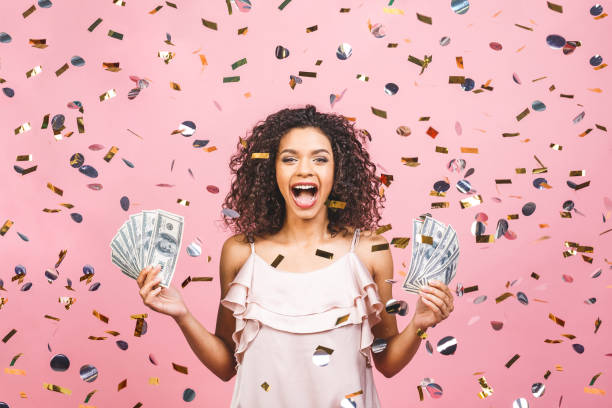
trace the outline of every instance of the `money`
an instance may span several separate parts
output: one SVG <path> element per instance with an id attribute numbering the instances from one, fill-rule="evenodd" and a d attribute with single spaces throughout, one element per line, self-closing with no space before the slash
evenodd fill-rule
<path id="1" fill-rule="evenodd" d="M 424 219 L 413 219 L 412 257 L 409 270 L 403 284 L 403 289 L 416 294 L 422 286 L 426 286 L 431 280 L 438 280 L 448 285 L 455 276 L 456 272 L 459 254 L 459 246 L 456 232 L 450 225 L 446 225 L 426 215 Z"/>
<path id="2" fill-rule="evenodd" d="M 161 279 L 160 286 L 169 287 L 175 271 L 182 242 L 184 217 L 161 210 L 146 210 L 138 214 L 133 214 L 119 229 L 110 244 L 111 252 L 111 260 L 125 275 L 135 279 L 139 276 L 141 270 L 150 265 L 155 266 L 161 266 L 160 275 Z"/>

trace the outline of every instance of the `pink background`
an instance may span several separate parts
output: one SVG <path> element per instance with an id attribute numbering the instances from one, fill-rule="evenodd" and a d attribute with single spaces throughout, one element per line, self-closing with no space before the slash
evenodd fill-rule
<path id="1" fill-rule="evenodd" d="M 129 0 L 124 8 L 109 1 L 55 1 L 50 9 L 37 8 L 26 20 L 21 16 L 35 1 L 2 1 L 0 30 L 12 35 L 12 43 L 0 45 L 0 76 L 17 94 L 11 99 L 0 93 L 1 163 L 0 224 L 9 219 L 15 223 L 0 241 L 0 276 L 5 283 L 7 303 L 0 311 L 0 338 L 14 328 L 18 331 L 7 343 L 0 343 L 0 366 L 8 367 L 14 354 L 23 353 L 13 368 L 26 370 L 25 377 L 0 372 L 0 399 L 12 407 L 77 407 L 91 390 L 97 390 L 87 405 L 96 406 L 228 406 L 235 380 L 224 384 L 198 361 L 173 320 L 144 307 L 135 284 L 111 264 L 109 242 L 130 214 L 157 207 L 186 217 L 183 247 L 173 282 L 177 287 L 188 276 L 214 276 L 213 282 L 193 282 L 181 291 L 190 309 L 208 330 L 214 331 L 219 296 L 218 263 L 221 245 L 230 234 L 219 227 L 220 205 L 230 186 L 228 163 L 238 140 L 259 120 L 281 108 L 313 103 L 322 111 L 330 111 L 329 96 L 349 89 L 332 110 L 353 118 L 374 137 L 367 147 L 381 172 L 393 175 L 382 224 L 393 224 L 386 238 L 412 236 L 412 218 L 426 212 L 457 229 L 461 247 L 458 273 L 450 287 L 478 285 L 479 291 L 455 298 L 455 312 L 428 333 L 433 346 L 444 336 L 455 336 L 459 345 L 454 356 L 427 353 L 423 344 L 411 363 L 393 379 L 374 374 L 382 406 L 510 407 L 515 398 L 524 397 L 534 406 L 575 406 L 603 407 L 612 406 L 610 301 L 611 271 L 604 258 L 612 259 L 612 233 L 599 235 L 612 226 L 602 222 L 605 195 L 611 196 L 610 137 L 594 125 L 610 126 L 610 67 L 593 71 L 588 59 L 596 54 L 611 58 L 610 17 L 595 21 L 588 11 L 594 2 L 563 1 L 563 14 L 549 10 L 545 1 L 473 1 L 466 15 L 453 14 L 449 0 L 426 2 L 395 1 L 393 7 L 403 10 L 403 15 L 384 14 L 385 1 L 293 1 L 280 11 L 280 1 L 254 1 L 251 12 L 228 11 L 224 1 L 177 1 L 178 10 L 166 5 L 154 15 L 147 14 L 163 1 Z M 469 229 L 478 211 L 490 216 L 486 233 L 494 233 L 497 220 L 512 213 L 521 216 L 509 222 L 518 239 L 478 245 Z M 482 205 L 462 210 L 458 201 L 466 196 L 454 188 L 461 175 L 445 169 L 451 158 L 463 158 L 476 172 L 468 179 L 483 199 Z M 408 323 L 416 298 L 400 289 L 410 258 L 410 245 L 404 249 L 391 247 L 395 269 L 394 297 L 409 302 L 410 315 L 397 318 L 400 331 Z M 70 137 L 56 142 L 50 129 L 40 130 L 44 114 L 65 114 Z M 424 377 L 433 378 L 445 391 L 441 399 L 419 402 L 416 387 Z M 544 38 L 551 33 L 583 43 L 572 55 L 548 47 Z M 475 94 L 447 81 L 450 74 L 474 78 L 477 89 L 489 79 L 494 90 Z M 594 247 L 592 265 L 577 256 L 563 258 L 565 240 Z M 79 152 L 101 175 L 91 180 L 68 165 L 71 154 Z M 92 293 L 79 279 L 84 264 L 94 265 L 100 289 Z M 16 264 L 26 265 L 32 288 L 24 293 L 11 278 Z M 126 95 L 134 85 L 128 75 L 150 78 L 152 85 L 131 101 Z M 57 352 L 67 355 L 72 363 L 66 372 L 53 372 L 48 363 Z M 53 267 L 62 248 L 68 251 L 54 283 L 48 284 L 43 271 Z M 133 336 L 136 313 L 148 313 L 148 333 L 139 338 Z M 435 181 L 448 177 L 452 187 L 444 198 L 429 196 Z M 100 373 L 92 384 L 79 379 L 79 366 L 92 363 Z M 85 134 L 77 133 L 76 118 L 82 114 L 65 106 L 74 99 L 83 102 Z M 187 119 L 195 122 L 198 130 L 190 139 L 171 132 Z M 561 204 L 570 198 L 586 216 L 560 217 Z M 86 66 L 70 68 L 58 78 L 54 73 L 75 54 L 85 58 Z M 545 112 L 532 112 L 518 123 L 515 117 L 536 99 L 547 104 Z M 202 257 L 190 258 L 184 248 L 198 236 L 204 241 Z M 482 372 L 495 393 L 481 401 L 476 372 Z M 505 292 L 525 292 L 531 301 L 525 307 L 514 296 L 496 305 L 495 298 Z M 433 61 L 423 74 L 407 57 L 433 54 Z M 300 71 L 317 71 L 317 78 L 307 78 L 292 91 L 287 82 Z M 353 55 L 343 62 L 335 56 L 336 47 L 345 41 L 353 47 Z M 388 35 L 380 40 L 369 33 L 367 22 L 383 23 Z M 593 386 L 607 392 L 604 396 L 585 393 L 584 388 L 599 371 L 603 373 Z M 208 139 L 217 150 L 209 152 L 191 147 L 193 139 Z M 23 176 L 12 170 L 14 165 L 39 165 L 36 172 Z M 70 388 L 71 396 L 45 390 L 42 382 Z M 536 400 L 529 390 L 536 381 L 546 384 L 545 394 Z M 528 200 L 537 203 L 535 214 L 524 218 L 520 209 Z M 280 61 L 273 56 L 277 44 L 290 49 L 290 57 Z M 28 45 L 28 39 L 47 38 L 48 49 L 37 49 Z M 548 168 L 548 173 L 534 176 L 535 154 Z M 184 403 L 181 393 L 189 386 L 197 392 L 194 402 Z M 545 176 L 552 189 L 536 190 L 531 182 Z M 420 167 L 404 167 L 400 158 L 419 156 Z M 59 296 L 73 296 L 77 301 L 68 311 L 58 301 Z M 400 91 L 391 97 L 383 92 L 386 82 L 396 82 Z M 168 65 L 156 56 L 159 50 L 177 54 Z M 120 62 L 121 72 L 104 71 L 102 62 Z M 400 137 L 394 130 L 403 124 L 412 128 L 412 136 Z M 565 183 L 591 181 L 590 186 L 575 192 Z M 102 159 L 112 145 L 120 148 L 109 164 Z M 114 87 L 117 97 L 100 103 L 99 96 Z M 24 72 L 42 64 L 43 73 L 28 79 Z M 18 136 L 13 131 L 26 121 L 34 129 Z M 219 23 L 217 32 L 202 26 L 201 18 Z M 386 120 L 371 114 L 371 106 L 388 111 Z M 127 214 L 118 204 L 124 194 L 132 203 Z M 188 376 L 173 370 L 172 362 L 189 367 Z M 61 198 L 46 187 L 48 181 L 65 191 Z M 417 20 L 416 12 L 434 18 L 431 26 Z M 110 318 L 108 325 L 91 315 L 94 309 Z M 14 161 L 21 153 L 34 155 L 31 163 Z M 435 201 L 450 201 L 450 208 L 430 209 Z M 81 225 L 69 219 L 73 210 L 84 215 Z M 106 36 L 109 29 L 125 34 L 122 41 Z M 240 82 L 222 84 L 222 77 L 240 75 Z M 478 147 L 478 154 L 461 154 L 460 147 Z M 230 65 L 244 57 L 249 63 L 233 71 Z M 424 133 L 430 125 L 440 132 L 434 140 Z M 567 322 L 561 327 L 548 318 L 550 312 Z M 493 331 L 490 320 L 504 321 L 503 330 Z M 586 177 L 568 177 L 569 171 L 585 169 Z M 126 352 L 114 345 L 119 338 L 130 343 Z M 91 33 L 87 29 L 99 16 L 104 21 Z M 75 293 L 64 289 L 66 277 L 72 279 Z M 515 354 L 521 355 L 510 369 L 503 366 Z M 92 181 L 104 185 L 99 192 L 86 187 Z M 494 185 L 500 178 L 512 178 L 512 185 Z M 488 47 L 493 40 L 504 45 L 500 52 Z M 462 55 L 465 69 L 458 69 L 454 57 Z M 586 352 L 577 355 L 572 344 L 583 344 Z M 438 44 L 443 35 L 452 38 L 448 47 Z M 87 149 L 94 142 L 106 147 L 98 152 Z M 206 192 L 206 185 L 219 186 L 219 194 Z M 571 120 L 584 110 L 585 118 L 576 125 Z M 435 153 L 435 146 L 447 146 L 449 154 Z M 502 138 L 503 132 L 521 132 L 519 137 Z M 158 367 L 147 361 L 150 352 L 158 358 Z M 480 294 L 489 297 L 483 304 L 472 303 Z M 597 268 L 605 269 L 598 279 L 589 278 Z M 369 83 L 356 80 L 356 74 L 369 75 Z M 60 213 L 44 213 L 42 208 L 62 208 Z M 117 392 L 117 385 L 127 377 L 127 388 Z M 209 64 L 202 68 L 198 54 L 204 54 Z M 594 323 L 598 316 L 603 323 L 595 335 Z M 550 142 L 564 146 L 560 152 L 549 148 Z M 136 165 L 132 170 L 121 161 L 122 156 Z M 159 386 L 149 385 L 149 377 L 159 377 Z M 179 198 L 191 201 L 187 208 L 176 203 Z M 89 336 L 109 336 L 103 341 L 87 340 Z M 564 339 L 560 344 L 545 344 L 546 339 Z M 237 35 L 237 29 L 249 26 L 247 35 Z M 181 91 L 171 89 L 169 81 L 180 83 Z M 528 174 L 515 174 L 516 167 L 526 167 Z M 166 31 L 176 46 L 164 44 Z M 572 275 L 573 283 L 563 282 L 562 274 Z M 121 332 L 116 338 L 105 333 L 105 329 Z M 612 3 L 603 2 L 604 11 L 612 12 Z M 61 318 L 60 323 L 43 317 L 47 314 Z M 462 135 L 455 133 L 455 122 L 461 123 Z M 592 296 L 598 300 L 591 306 L 583 302 Z M 595 129 L 583 138 L 577 136 L 588 128 Z M 515 23 L 534 28 L 530 31 L 515 27 Z M 19 239 L 17 232 L 27 235 L 29 243 Z M 174 184 L 172 188 L 155 187 L 159 183 Z M 511 80 L 516 71 L 523 85 Z M 577 337 L 572 341 L 560 335 L 569 333 Z M 58 204 L 73 203 L 72 211 Z M 315 24 L 319 30 L 306 33 Z"/>

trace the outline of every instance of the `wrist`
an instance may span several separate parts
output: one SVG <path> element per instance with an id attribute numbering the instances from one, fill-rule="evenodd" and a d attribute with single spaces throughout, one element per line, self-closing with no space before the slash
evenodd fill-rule
<path id="1" fill-rule="evenodd" d="M 172 316 L 174 320 L 175 320 L 177 324 L 181 325 L 189 319 L 191 315 L 190 311 L 187 309 L 185 309 L 185 311 L 174 316 Z"/>
<path id="2" fill-rule="evenodd" d="M 417 321 L 413 318 L 409 324 L 411 325 L 413 330 L 415 333 L 420 330 L 420 331 L 424 332 L 423 333 L 427 331 L 428 327 L 428 326 L 424 324 Z"/>

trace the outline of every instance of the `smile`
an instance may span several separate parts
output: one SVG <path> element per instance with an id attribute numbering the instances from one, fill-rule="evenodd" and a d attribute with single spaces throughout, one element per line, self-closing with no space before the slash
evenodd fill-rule
<path id="1" fill-rule="evenodd" d="M 295 203 L 299 208 L 303 209 L 307 209 L 313 207 L 316 202 L 318 198 L 318 190 L 317 186 L 313 183 L 298 183 L 293 185 L 291 189 L 293 199 Z"/>

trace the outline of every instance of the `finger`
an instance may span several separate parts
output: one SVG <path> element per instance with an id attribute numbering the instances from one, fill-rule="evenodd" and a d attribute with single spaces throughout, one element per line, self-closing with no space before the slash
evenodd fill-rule
<path id="1" fill-rule="evenodd" d="M 155 289 L 154 289 L 149 292 L 144 300 L 144 303 L 148 305 L 152 304 L 152 302 L 156 295 L 161 291 L 162 287 L 160 286 Z"/>
<path id="2" fill-rule="evenodd" d="M 161 281 L 160 277 L 155 277 L 155 278 L 148 280 L 142 287 L 140 291 L 141 296 L 142 296 L 145 300 L 148 295 L 148 294 L 153 288 L 156 285 Z"/>
<path id="3" fill-rule="evenodd" d="M 157 265 L 159 266 L 152 266 L 152 268 L 150 272 L 148 273 L 144 283 L 145 285 L 150 281 L 156 278 L 158 275 L 161 268 L 161 266 Z"/>
<path id="4" fill-rule="evenodd" d="M 444 299 L 446 304 L 449 311 L 452 311 L 454 308 L 453 304 L 454 300 L 454 298 L 451 291 L 450 290 L 447 285 L 446 285 L 442 282 L 435 280 L 437 281 L 432 281 L 431 284 L 444 292 L 446 296 Z"/>
<path id="5" fill-rule="evenodd" d="M 424 298 L 435 304 L 440 310 L 443 316 L 446 312 L 446 305 L 443 300 L 439 298 L 435 295 L 430 293 L 423 293 Z"/>
<path id="6" fill-rule="evenodd" d="M 437 322 L 438 321 L 442 320 L 443 316 L 442 317 L 442 312 L 438 306 L 434 303 L 424 297 L 422 297 L 422 301 L 431 309 L 436 317 Z"/>
<path id="7" fill-rule="evenodd" d="M 151 266 L 146 266 L 148 267 L 143 268 L 136 279 L 139 286 L 140 288 L 143 285 L 147 275 L 149 272 L 151 268 Z"/>
<path id="8" fill-rule="evenodd" d="M 432 286 L 427 286 L 421 289 L 421 290 L 426 293 L 430 294 L 436 297 L 442 301 L 447 309 L 450 309 L 450 301 L 447 296 L 445 292 Z"/>

